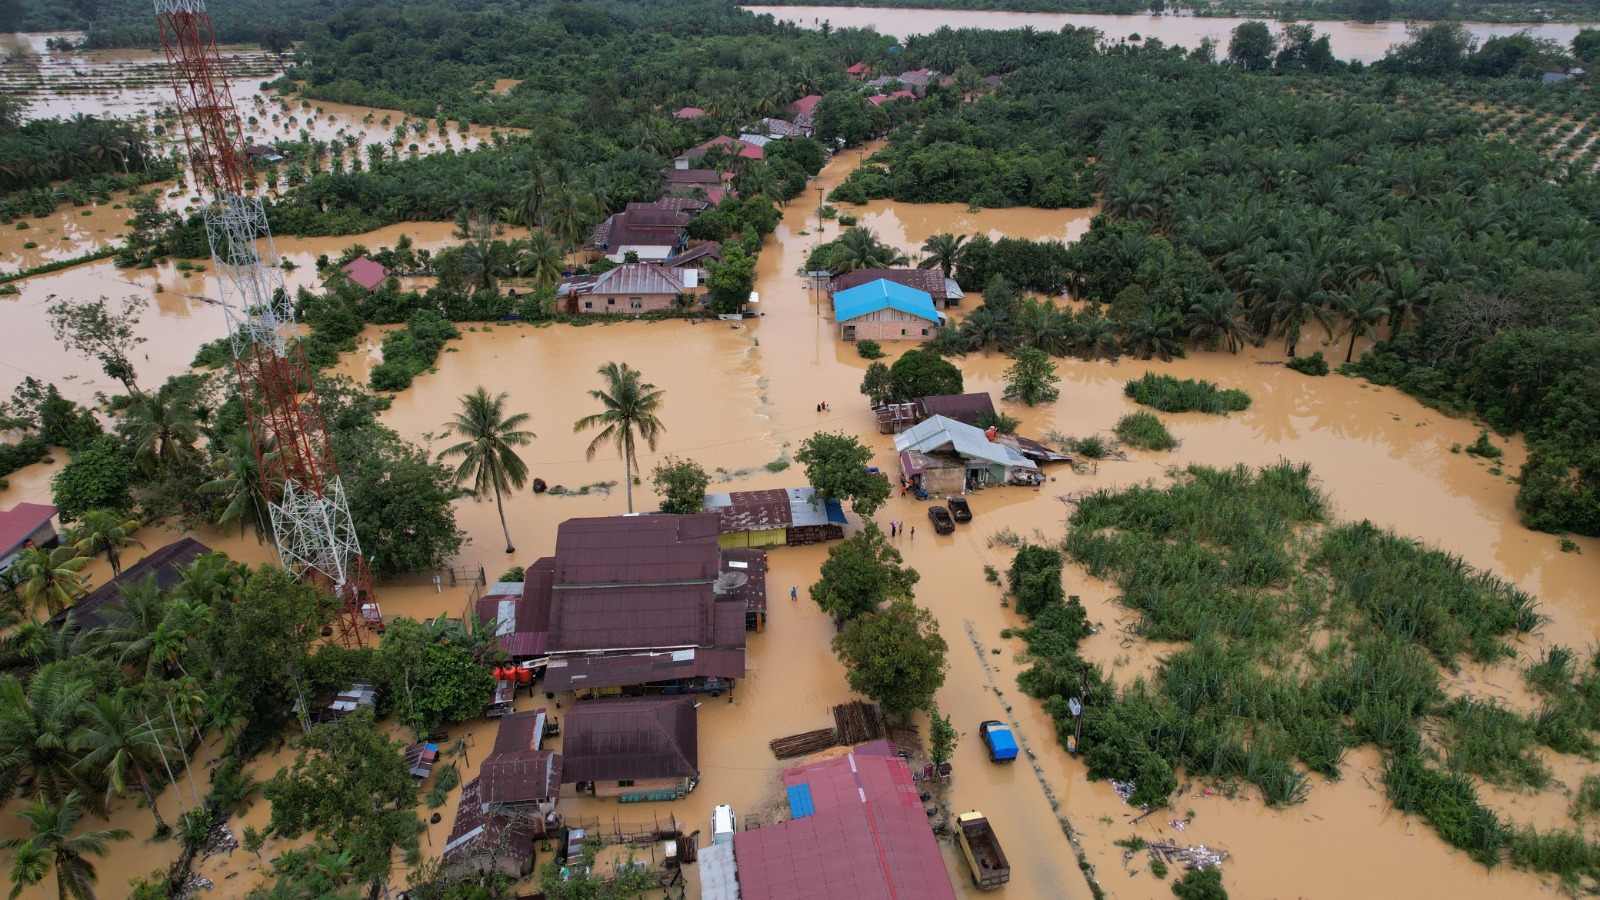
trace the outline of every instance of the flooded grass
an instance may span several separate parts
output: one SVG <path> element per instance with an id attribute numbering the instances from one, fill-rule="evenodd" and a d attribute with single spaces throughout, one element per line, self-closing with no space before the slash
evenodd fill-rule
<path id="1" fill-rule="evenodd" d="M 1221 389 L 1213 382 L 1191 379 L 1180 380 L 1173 376 L 1147 373 L 1140 379 L 1129 381 L 1125 386 L 1125 394 L 1138 403 L 1169 413 L 1202 412 L 1221 415 L 1246 409 L 1251 401 L 1247 393 L 1238 389 Z"/>
<path id="2" fill-rule="evenodd" d="M 1139 411 L 1127 415 L 1117 422 L 1114 432 L 1119 440 L 1125 445 L 1138 449 L 1152 451 L 1163 451 L 1172 449 L 1176 442 L 1172 435 L 1159 418 L 1149 412 Z"/>
<path id="3" fill-rule="evenodd" d="M 1537 753 L 1538 738 L 1534 722 L 1492 700 L 1485 701 L 1459 697 L 1445 706 L 1439 717 L 1442 724 L 1446 763 L 1451 770 L 1472 775 L 1494 785 L 1536 789 L 1543 789 L 1550 784 L 1553 774 Z"/>

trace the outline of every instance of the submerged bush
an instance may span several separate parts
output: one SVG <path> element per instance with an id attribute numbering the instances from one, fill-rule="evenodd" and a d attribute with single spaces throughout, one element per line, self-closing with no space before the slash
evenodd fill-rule
<path id="1" fill-rule="evenodd" d="M 1213 382 L 1192 379 L 1180 380 L 1172 376 L 1147 373 L 1143 378 L 1126 382 L 1124 394 L 1136 402 L 1166 412 L 1176 413 L 1194 411 L 1217 414 L 1241 411 L 1249 407 L 1251 399 L 1244 391 L 1236 389 L 1221 389 Z"/>
<path id="2" fill-rule="evenodd" d="M 1154 451 L 1170 450 L 1176 443 L 1172 435 L 1158 417 L 1149 412 L 1139 411 L 1124 416 L 1115 426 L 1114 433 L 1125 444 L 1138 449 Z"/>
<path id="3" fill-rule="evenodd" d="M 1325 376 L 1329 374 L 1330 368 L 1321 351 L 1317 351 L 1310 356 L 1296 357 L 1289 360 L 1285 365 L 1290 369 L 1309 376 Z"/>

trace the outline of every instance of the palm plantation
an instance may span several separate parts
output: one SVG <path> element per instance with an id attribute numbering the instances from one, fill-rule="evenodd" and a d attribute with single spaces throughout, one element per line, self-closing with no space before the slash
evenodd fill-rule
<path id="1" fill-rule="evenodd" d="M 74 790 L 56 803 L 41 797 L 15 814 L 27 823 L 33 834 L 27 838 L 11 838 L 0 842 L 0 848 L 14 850 L 11 878 L 15 886 L 10 896 L 17 897 L 25 885 L 41 883 L 48 868 L 54 868 L 59 900 L 95 900 L 93 888 L 99 876 L 89 856 L 105 856 L 112 842 L 126 839 L 131 835 L 124 829 L 91 830 L 73 837 L 73 832 L 85 815 L 83 796 Z"/>
<path id="2" fill-rule="evenodd" d="M 525 412 L 507 416 L 503 407 L 508 395 L 503 392 L 492 398 L 481 385 L 473 393 L 460 397 L 462 408 L 446 426 L 445 434 L 464 438 L 461 442 L 446 448 L 439 454 L 440 458 L 461 457 L 454 475 L 458 483 L 471 480 L 475 492 L 480 499 L 489 491 L 493 491 L 509 555 L 515 551 L 504 514 L 502 496 L 504 492 L 521 489 L 527 483 L 528 469 L 514 448 L 528 445 L 536 435 L 521 428 L 531 419 Z"/>
<path id="3" fill-rule="evenodd" d="M 609 362 L 599 368 L 598 373 L 606 384 L 603 389 L 589 391 L 590 396 L 601 402 L 604 411 L 579 419 L 574 426 L 575 432 L 598 428 L 599 432 L 586 448 L 586 457 L 592 460 L 600 446 L 608 440 L 614 445 L 625 464 L 625 479 L 628 513 L 633 511 L 631 492 L 633 481 L 633 469 L 637 466 L 636 443 L 641 440 L 652 450 L 656 448 L 663 426 L 656 414 L 665 392 L 643 381 L 640 372 L 623 363 Z"/>

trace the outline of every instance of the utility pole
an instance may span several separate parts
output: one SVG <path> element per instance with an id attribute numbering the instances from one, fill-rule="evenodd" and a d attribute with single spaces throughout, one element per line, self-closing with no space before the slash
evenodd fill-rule
<path id="1" fill-rule="evenodd" d="M 820 244 L 824 222 L 823 215 L 824 189 L 820 187 L 816 189 L 819 197 L 817 215 L 818 213 L 818 228 L 819 242 Z"/>

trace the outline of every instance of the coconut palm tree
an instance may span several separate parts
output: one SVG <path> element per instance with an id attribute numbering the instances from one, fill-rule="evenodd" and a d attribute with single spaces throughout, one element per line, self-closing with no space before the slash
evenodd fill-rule
<path id="1" fill-rule="evenodd" d="M 72 832 L 84 816 L 84 799 L 79 792 L 73 791 L 56 803 L 42 797 L 15 814 L 27 823 L 33 833 L 29 838 L 11 838 L 0 842 L 0 849 L 22 850 L 28 848 L 26 872 L 40 876 L 31 883 L 43 881 L 37 854 L 47 855 L 55 870 L 58 896 L 62 900 L 94 900 L 93 888 L 98 874 L 89 856 L 105 856 L 111 842 L 128 838 L 130 834 L 125 828 L 86 832 L 73 838 Z M 14 898 L 22 885 L 14 859 L 12 880 L 19 886 L 12 891 Z"/>
<path id="2" fill-rule="evenodd" d="M 184 451 L 190 450 L 200 434 L 194 416 L 185 399 L 177 392 L 160 391 L 155 395 L 137 395 L 126 411 L 122 426 L 134 446 L 136 462 L 147 472 L 154 472 L 160 465 L 176 463 Z"/>
<path id="3" fill-rule="evenodd" d="M 82 720 L 82 710 L 94 687 L 90 681 L 73 671 L 74 662 L 51 662 L 39 670 L 24 690 L 23 683 L 11 675 L 0 678 L 0 783 L 0 796 L 12 796 L 21 788 L 30 793 L 36 793 L 55 803 L 71 792 L 81 790 L 88 796 L 95 796 L 89 781 L 75 769 L 79 756 L 70 743 Z"/>
<path id="4" fill-rule="evenodd" d="M 531 418 L 524 412 L 506 417 L 504 410 L 506 393 L 491 397 L 481 385 L 473 393 L 460 397 L 462 408 L 447 425 L 444 434 L 464 437 L 462 442 L 445 449 L 439 455 L 441 459 L 456 456 L 463 457 L 454 474 L 458 483 L 470 479 L 479 498 L 491 489 L 494 493 L 505 538 L 507 554 L 515 552 L 504 515 L 502 495 L 505 491 L 520 490 L 527 482 L 528 470 L 514 448 L 527 445 L 536 435 L 520 428 Z"/>
<path id="5" fill-rule="evenodd" d="M 167 613 L 168 598 L 158 584 L 153 572 L 139 582 L 120 585 L 122 603 L 105 607 L 102 613 L 107 622 L 96 648 L 96 653 L 113 659 L 120 665 L 143 671 L 146 677 L 154 677 L 158 672 L 160 659 L 154 652 L 156 639 Z"/>
<path id="6" fill-rule="evenodd" d="M 602 403 L 603 412 L 580 418 L 574 425 L 574 432 L 592 428 L 601 429 L 586 449 L 586 457 L 591 461 L 600 445 L 608 440 L 614 443 L 625 464 L 628 512 L 633 512 L 631 493 L 633 468 L 637 465 L 636 441 L 642 439 L 652 451 L 656 448 L 663 426 L 655 414 L 665 393 L 651 384 L 642 382 L 641 373 L 624 363 L 608 362 L 597 370 L 605 382 L 604 390 L 589 390 L 590 396 Z"/>
<path id="7" fill-rule="evenodd" d="M 35 547 L 24 551 L 13 566 L 18 570 L 20 580 L 18 592 L 28 610 L 35 614 L 42 606 L 51 616 L 61 611 L 87 592 L 82 571 L 91 560 L 87 557 L 81 556 L 74 547 L 64 545 L 48 549 Z"/>
<path id="8" fill-rule="evenodd" d="M 238 523 L 242 535 L 247 527 L 252 529 L 259 543 L 272 531 L 265 483 L 262 478 L 260 460 L 248 432 L 243 429 L 229 433 L 222 441 L 223 450 L 210 465 L 218 476 L 198 487 L 199 493 L 223 495 L 227 502 L 217 518 L 217 524 L 226 528 Z"/>
<path id="9" fill-rule="evenodd" d="M 65 538 L 80 553 L 90 558 L 103 553 L 109 562 L 114 576 L 121 574 L 120 548 L 129 544 L 143 546 L 141 542 L 133 539 L 132 535 L 140 529 L 140 523 L 115 510 L 101 509 L 87 511 L 81 515 L 78 525 L 67 530 Z"/>
<path id="10" fill-rule="evenodd" d="M 86 706 L 84 726 L 72 737 L 73 747 L 84 754 L 79 763 L 80 769 L 96 779 L 103 779 L 107 786 L 107 796 L 127 797 L 131 781 L 144 797 L 158 826 L 158 833 L 165 833 L 169 828 L 160 815 L 148 770 L 174 742 L 170 728 L 156 724 L 128 690 L 124 689 L 115 694 L 100 696 Z"/>
<path id="11" fill-rule="evenodd" d="M 520 274 L 531 279 L 536 290 L 552 287 L 561 281 L 564 253 L 547 231 L 541 229 L 533 231 L 516 259 L 516 267 Z"/>
<path id="12" fill-rule="evenodd" d="M 946 279 L 950 278 L 954 268 L 959 262 L 965 251 L 965 243 L 968 238 L 967 234 L 958 236 L 948 232 L 930 236 L 921 247 L 924 257 L 918 265 L 920 269 L 939 268 Z"/>

